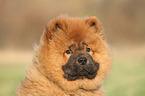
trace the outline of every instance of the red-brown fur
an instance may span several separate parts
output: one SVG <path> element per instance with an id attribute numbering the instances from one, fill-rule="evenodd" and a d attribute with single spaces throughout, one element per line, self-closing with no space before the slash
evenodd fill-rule
<path id="1" fill-rule="evenodd" d="M 21 83 L 21 85 L 16 92 L 16 96 L 103 96 L 103 93 L 102 82 L 109 72 L 111 65 L 111 59 L 109 50 L 104 40 L 102 29 L 96 17 L 87 18 L 77 18 L 63 17 L 64 16 L 57 18 L 52 21 L 48 24 L 46 29 L 43 34 L 41 40 L 40 45 L 35 48 L 35 54 L 33 60 L 33 64 L 28 67 L 26 76 L 25 80 Z M 66 64 L 69 57 L 65 55 L 65 50 L 66 50 L 73 44 L 79 45 L 81 42 L 85 42 L 91 48 L 92 52 L 91 56 L 92 56 L 94 60 L 100 64 L 99 70 L 97 76 L 93 79 L 80 79 L 73 81 L 69 81 L 63 77 L 63 75 L 62 66 Z"/>

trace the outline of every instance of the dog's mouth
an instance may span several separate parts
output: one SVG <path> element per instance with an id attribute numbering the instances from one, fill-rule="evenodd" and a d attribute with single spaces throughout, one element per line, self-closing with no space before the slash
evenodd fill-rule
<path id="1" fill-rule="evenodd" d="M 98 69 L 99 69 L 99 65 L 97 62 L 95 68 L 93 67 L 89 67 L 88 69 L 84 68 L 80 68 L 78 72 L 77 70 L 79 69 L 72 69 L 77 71 L 69 71 L 65 70 L 65 66 L 63 66 L 64 74 L 64 78 L 65 78 L 69 81 L 73 81 L 77 79 L 86 79 L 84 78 L 92 79 L 96 77 Z M 68 70 L 70 70 L 69 68 Z"/>

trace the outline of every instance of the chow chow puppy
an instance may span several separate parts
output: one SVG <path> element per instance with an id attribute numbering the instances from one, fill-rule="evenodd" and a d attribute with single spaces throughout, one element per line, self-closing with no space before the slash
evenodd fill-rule
<path id="1" fill-rule="evenodd" d="M 17 96 L 104 96 L 103 94 L 104 92 L 102 86 L 103 79 L 106 77 L 109 72 L 111 66 L 111 62 L 110 53 L 106 43 L 105 42 L 104 37 L 104 33 L 102 32 L 102 28 L 97 18 L 96 17 L 76 18 L 72 18 L 65 16 L 61 16 L 51 21 L 47 26 L 41 38 L 40 45 L 35 48 L 35 52 L 33 60 L 33 64 L 28 67 L 27 72 L 25 79 L 21 84 L 17 90 L 16 93 Z"/>

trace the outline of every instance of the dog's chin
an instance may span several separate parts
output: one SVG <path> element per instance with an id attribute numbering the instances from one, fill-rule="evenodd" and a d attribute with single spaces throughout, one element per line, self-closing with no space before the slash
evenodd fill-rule
<path id="1" fill-rule="evenodd" d="M 68 74 L 66 73 L 64 74 L 64 78 L 65 78 L 69 81 L 73 81 L 79 79 L 94 79 L 96 77 L 98 69 L 94 70 L 96 71 L 91 72 L 87 71 L 89 70 L 83 69 L 82 70 L 75 74 L 70 74 L 72 73 Z"/>
<path id="2" fill-rule="evenodd" d="M 89 73 L 82 75 L 81 76 L 82 73 L 74 75 L 66 74 L 64 75 L 64 79 L 65 78 L 69 81 L 73 81 L 79 79 L 94 79 L 96 76 L 97 72 L 93 74 L 87 74 Z M 87 72 L 82 72 L 85 73 Z"/>

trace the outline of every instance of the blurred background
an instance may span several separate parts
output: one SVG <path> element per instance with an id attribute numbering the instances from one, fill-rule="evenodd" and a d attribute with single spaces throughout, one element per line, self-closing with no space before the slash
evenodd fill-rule
<path id="1" fill-rule="evenodd" d="M 33 52 L 33 47 L 34 43 L 39 45 L 40 36 L 41 36 L 46 24 L 52 19 L 62 14 L 67 14 L 70 16 L 74 17 L 97 16 L 104 28 L 107 40 L 108 43 L 112 52 L 112 56 L 113 64 L 111 72 L 107 79 L 106 78 L 104 84 L 106 92 L 104 96 L 145 96 L 145 74 L 144 76 L 145 70 L 145 0 L 0 0 L 0 96 L 13 96 L 16 88 L 24 78 L 26 67 L 31 64 Z"/>

